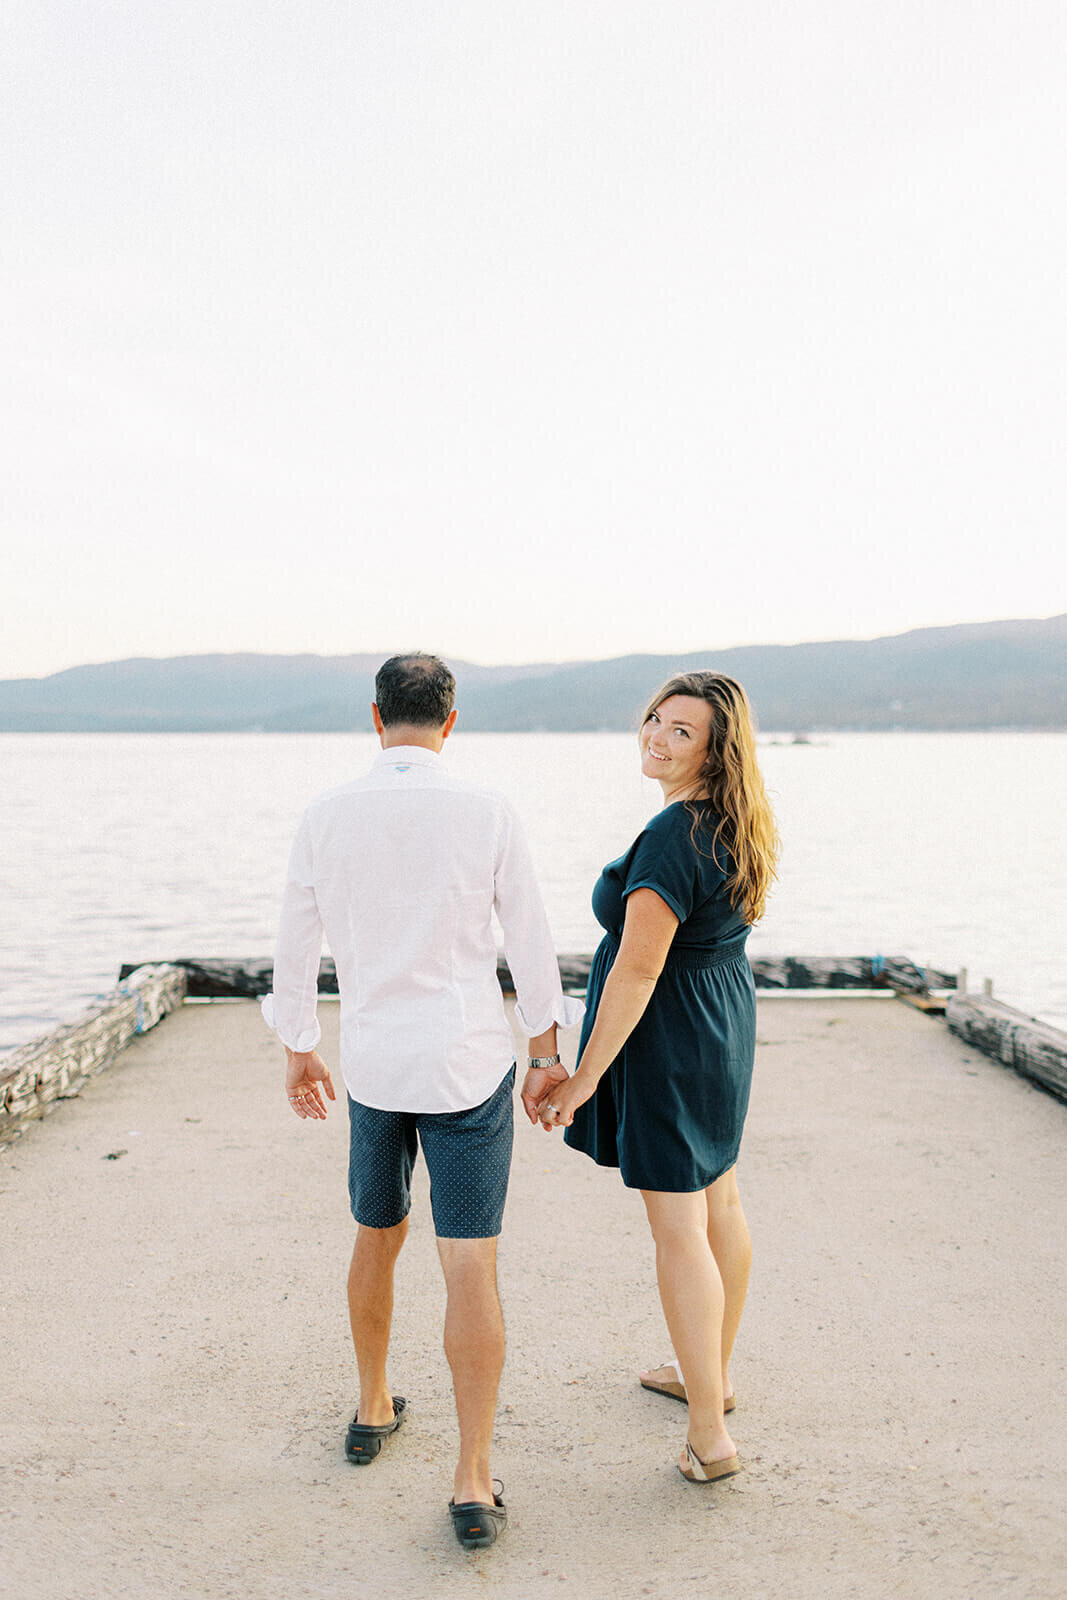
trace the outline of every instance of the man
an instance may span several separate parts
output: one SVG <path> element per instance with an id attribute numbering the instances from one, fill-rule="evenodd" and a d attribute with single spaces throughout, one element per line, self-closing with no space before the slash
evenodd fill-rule
<path id="1" fill-rule="evenodd" d="M 502 1497 L 493 1493 L 490 1451 L 505 1339 L 496 1278 L 496 1252 L 511 1159 L 513 1047 L 497 978 L 492 913 L 498 914 L 531 1060 L 522 1095 L 529 1119 L 550 1085 L 566 1076 L 556 1051 L 556 1026 L 578 1022 L 582 1003 L 564 997 L 548 925 L 517 816 L 501 795 L 447 775 L 440 754 L 456 720 L 453 674 L 434 656 L 415 654 L 387 660 L 377 674 L 372 715 L 383 749 L 369 774 L 312 802 L 293 845 L 277 944 L 273 993 L 264 1000 L 264 1015 L 287 1049 L 286 1093 L 298 1117 L 323 1118 L 334 1093 L 329 1072 L 318 1054 L 317 979 L 323 931 L 336 961 L 341 1004 L 341 1062 L 350 1111 L 349 1199 L 358 1227 L 348 1280 L 350 1321 L 359 1375 L 359 1406 L 346 1437 L 346 1454 L 359 1465 L 372 1461 L 405 1418 L 405 1400 L 391 1392 L 386 1377 L 395 1263 L 407 1231 L 412 1167 L 420 1142 L 430 1175 L 432 1212 L 447 1293 L 444 1343 L 452 1375 L 461 1441 L 450 1509 L 455 1534 L 468 1549 L 491 1544 L 507 1519 Z"/>

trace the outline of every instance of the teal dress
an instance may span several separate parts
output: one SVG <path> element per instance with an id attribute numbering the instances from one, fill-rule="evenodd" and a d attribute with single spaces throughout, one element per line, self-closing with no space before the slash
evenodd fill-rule
<path id="1" fill-rule="evenodd" d="M 624 855 L 606 866 L 593 891 L 593 912 L 606 931 L 591 965 L 579 1060 L 592 1030 L 604 984 L 620 946 L 627 896 L 639 888 L 653 888 L 680 919 L 667 959 L 646 1010 L 589 1101 L 577 1109 L 565 1142 L 605 1166 L 618 1167 L 626 1187 L 688 1193 L 705 1188 L 735 1165 L 749 1099 L 755 1044 L 755 990 L 745 950 L 749 927 L 729 900 L 726 874 L 731 860 L 721 843 L 712 855 L 715 816 L 706 806 L 695 844 L 691 838 L 692 812 L 680 801 L 658 812 Z"/>

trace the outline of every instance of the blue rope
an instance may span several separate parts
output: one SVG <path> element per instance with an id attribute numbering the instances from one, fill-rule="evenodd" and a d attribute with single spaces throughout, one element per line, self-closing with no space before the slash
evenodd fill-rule
<path id="1" fill-rule="evenodd" d="M 135 1034 L 142 1034 L 147 1031 L 146 1027 L 143 995 L 140 987 L 132 988 L 128 981 L 117 985 L 115 990 L 107 994 L 101 995 L 97 998 L 102 1001 L 109 998 L 113 995 L 122 1000 L 135 998 Z"/>

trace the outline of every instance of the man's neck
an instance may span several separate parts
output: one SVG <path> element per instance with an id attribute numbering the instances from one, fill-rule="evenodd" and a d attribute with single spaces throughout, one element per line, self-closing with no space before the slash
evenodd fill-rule
<path id="1" fill-rule="evenodd" d="M 422 726 L 402 725 L 391 725 L 383 729 L 380 737 L 382 748 L 386 750 L 400 746 L 425 748 L 439 754 L 443 748 L 444 738 L 443 729 Z"/>

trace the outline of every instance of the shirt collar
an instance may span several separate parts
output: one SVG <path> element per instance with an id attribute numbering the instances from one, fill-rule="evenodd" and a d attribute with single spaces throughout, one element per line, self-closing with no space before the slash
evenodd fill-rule
<path id="1" fill-rule="evenodd" d="M 374 764 L 376 768 L 389 766 L 410 765 L 433 766 L 439 764 L 442 759 L 442 755 L 422 746 L 401 746 L 392 747 L 380 751 Z"/>

